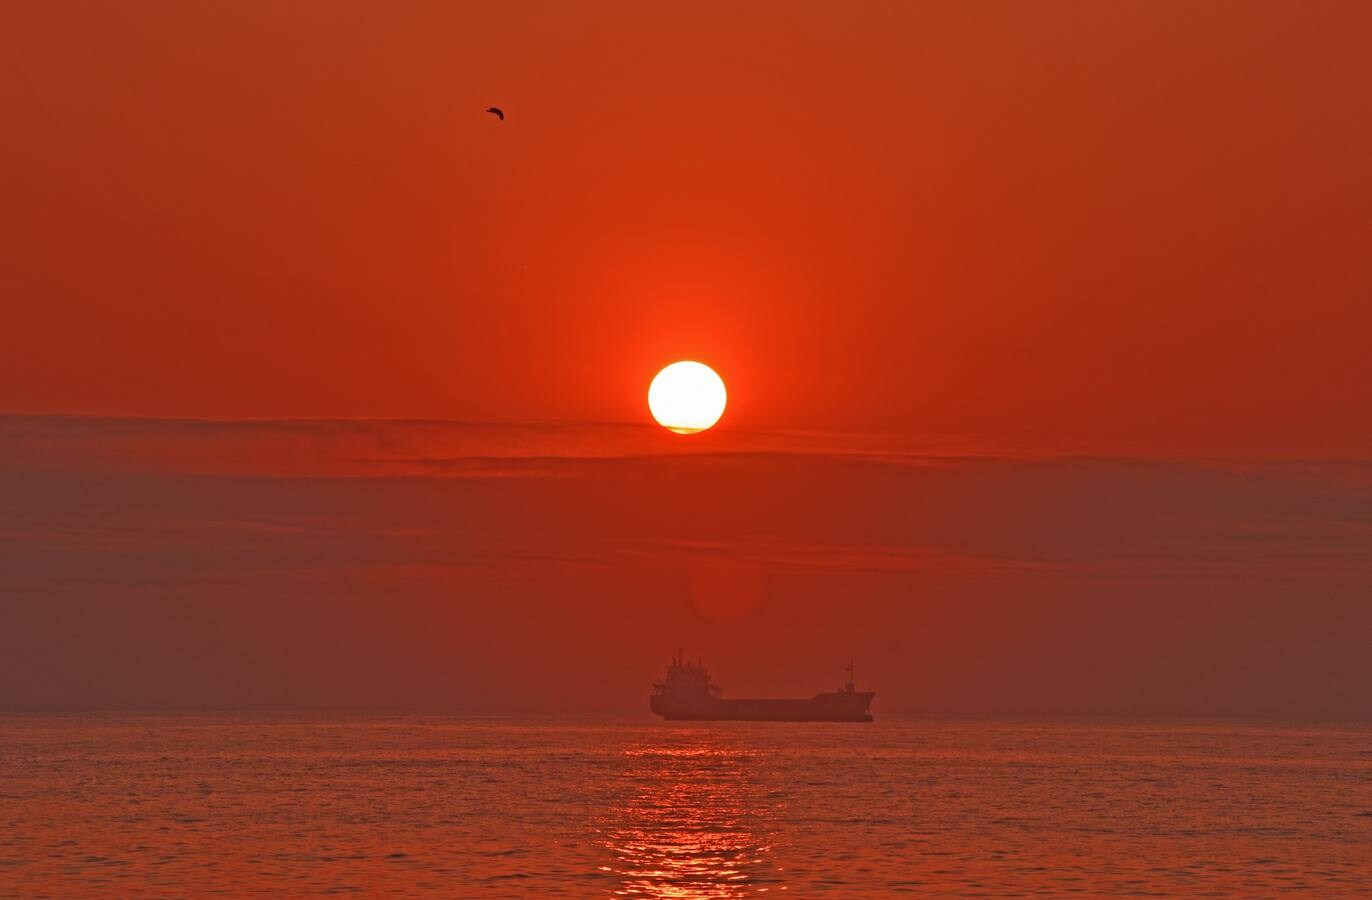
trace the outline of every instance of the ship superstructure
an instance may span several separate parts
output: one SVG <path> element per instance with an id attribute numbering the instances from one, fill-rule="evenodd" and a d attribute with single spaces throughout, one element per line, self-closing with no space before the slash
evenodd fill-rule
<path id="1" fill-rule="evenodd" d="M 664 679 L 653 684 L 649 703 L 651 711 L 669 720 L 825 721 L 844 722 L 873 722 L 869 709 L 876 692 L 857 690 L 853 678 L 853 665 L 846 666 L 849 680 L 835 691 L 817 694 L 807 699 L 724 699 L 722 689 L 714 683 L 707 668 L 700 662 L 686 661 L 680 652 L 671 660 Z"/>

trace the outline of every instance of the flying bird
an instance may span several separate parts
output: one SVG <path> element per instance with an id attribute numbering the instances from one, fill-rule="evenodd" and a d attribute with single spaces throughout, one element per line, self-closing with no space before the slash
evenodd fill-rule
<path id="1" fill-rule="evenodd" d="M 503 123 L 505 116 L 502 109 L 493 106 L 486 109 L 485 112 L 493 114 L 499 118 Z"/>

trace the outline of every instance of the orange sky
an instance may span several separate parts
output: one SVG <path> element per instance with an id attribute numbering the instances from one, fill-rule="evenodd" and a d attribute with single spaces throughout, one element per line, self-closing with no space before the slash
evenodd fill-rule
<path id="1" fill-rule="evenodd" d="M 1372 260 L 1367 237 L 1372 198 L 1372 4 L 1364 2 L 742 3 L 193 2 L 4 2 L 0 17 L 0 709 L 352 706 L 645 712 L 645 689 L 675 647 L 706 655 L 731 695 L 828 689 L 851 654 L 885 710 L 1372 717 L 1372 605 Z M 717 429 L 684 439 L 650 424 L 645 391 L 657 368 L 680 357 L 711 363 L 729 384 L 730 405 Z"/>
<path id="2" fill-rule="evenodd" d="M 1372 261 L 1362 231 L 1372 200 L 1372 57 L 1366 51 L 1372 8 L 1362 3 L 781 4 L 553 4 L 181 3 L 128 5 L 13 2 L 0 11 L 1 102 L 7 122 L 0 149 L 1 411 L 204 416 L 415 416 L 467 420 L 642 421 L 647 380 L 663 361 L 692 356 L 716 364 L 730 384 L 734 427 L 1009 436 L 1025 448 L 1137 454 L 1362 457 L 1371 453 Z M 503 126 L 480 110 L 495 102 L 510 114 Z"/>

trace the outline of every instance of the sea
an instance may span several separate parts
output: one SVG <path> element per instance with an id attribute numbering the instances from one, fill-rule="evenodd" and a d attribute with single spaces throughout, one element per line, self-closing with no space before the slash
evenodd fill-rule
<path id="1" fill-rule="evenodd" d="M 1355 895 L 1372 893 L 1372 725 L 1180 721 L 1076 721 L 882 716 L 873 724 L 775 723 L 672 724 L 643 717 L 543 719 L 352 715 L 100 715 L 0 716 L 0 896 L 19 897 L 363 894 L 392 896 L 722 898 L 756 896 L 876 898 L 911 895 Z"/>

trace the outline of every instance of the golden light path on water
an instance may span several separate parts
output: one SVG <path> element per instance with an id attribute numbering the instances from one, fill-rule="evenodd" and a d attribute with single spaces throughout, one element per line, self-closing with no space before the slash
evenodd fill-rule
<path id="1" fill-rule="evenodd" d="M 770 827 L 781 801 L 751 777 L 755 753 L 737 748 L 650 746 L 631 747 L 624 751 L 629 776 L 638 786 L 632 797 L 605 817 L 603 845 L 613 854 L 614 863 L 601 869 L 617 875 L 622 885 L 612 893 L 621 896 L 657 898 L 735 898 L 774 890 L 785 891 L 784 870 L 772 857 L 776 836 Z"/>
<path id="2" fill-rule="evenodd" d="M 128 896 L 137 884 L 160 896 L 360 894 L 364 896 L 709 898 L 1065 895 L 1372 896 L 1372 730 L 1366 724 L 1001 720 L 883 715 L 870 725 L 823 723 L 667 723 L 648 719 L 459 717 L 216 713 L 3 716 L 6 827 L 0 831 L 0 895 L 21 897 Z"/>

